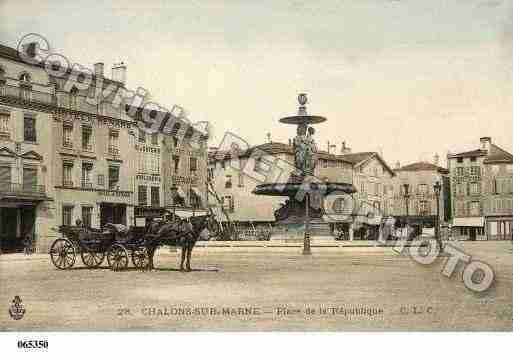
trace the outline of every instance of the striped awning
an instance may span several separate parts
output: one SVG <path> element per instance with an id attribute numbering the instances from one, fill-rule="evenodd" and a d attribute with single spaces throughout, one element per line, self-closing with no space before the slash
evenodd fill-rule
<path id="1" fill-rule="evenodd" d="M 456 227 L 483 227 L 484 225 L 484 217 L 462 217 L 460 218 L 455 218 L 453 219 L 453 223 L 452 225 Z"/>

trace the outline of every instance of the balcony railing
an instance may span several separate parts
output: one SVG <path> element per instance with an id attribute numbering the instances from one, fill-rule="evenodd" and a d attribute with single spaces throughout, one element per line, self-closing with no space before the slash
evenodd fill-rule
<path id="1" fill-rule="evenodd" d="M 73 142 L 65 140 L 63 142 L 63 147 L 68 148 L 73 148 Z"/>
<path id="2" fill-rule="evenodd" d="M 64 180 L 63 183 L 63 187 L 68 187 L 72 188 L 73 186 L 73 181 Z"/>
<path id="3" fill-rule="evenodd" d="M 86 180 L 85 182 L 84 179 L 81 183 L 81 187 L 84 188 L 92 188 L 93 186 L 92 182 Z"/>
<path id="4" fill-rule="evenodd" d="M 45 186 L 41 185 L 24 184 L 8 182 L 0 182 L 0 193 L 5 193 L 17 195 L 45 195 Z"/>
<path id="5" fill-rule="evenodd" d="M 20 99 L 24 101 L 31 102 L 46 104 L 55 104 L 55 100 L 53 95 L 49 93 L 45 93 L 25 88 L 8 85 L 0 85 L 0 95 L 3 96 L 13 98 Z"/>
<path id="6" fill-rule="evenodd" d="M 92 144 L 88 143 L 83 143 L 82 146 L 82 150 L 87 151 L 92 151 L 93 147 Z"/>
<path id="7" fill-rule="evenodd" d="M 114 155 L 118 155 L 119 153 L 119 148 L 114 146 L 109 146 L 108 149 L 109 154 Z"/>

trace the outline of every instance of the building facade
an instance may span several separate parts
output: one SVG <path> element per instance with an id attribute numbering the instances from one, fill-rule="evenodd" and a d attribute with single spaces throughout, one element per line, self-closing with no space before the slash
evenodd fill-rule
<path id="1" fill-rule="evenodd" d="M 408 221 L 410 225 L 426 226 L 431 227 L 436 225 L 437 209 L 439 216 L 439 223 L 442 224 L 449 222 L 451 213 L 450 208 L 450 190 L 449 171 L 442 167 L 438 166 L 438 157 L 436 154 L 434 163 L 424 162 L 418 162 L 394 168 L 396 175 L 391 184 L 391 193 L 393 193 L 393 202 L 391 214 L 396 218 L 404 222 Z M 435 184 L 440 183 L 440 191 L 438 196 L 435 191 Z M 406 193 L 405 184 L 407 185 L 408 193 Z"/>
<path id="2" fill-rule="evenodd" d="M 480 142 L 480 147 L 472 151 L 447 155 L 448 159 L 451 181 L 453 198 L 452 202 L 453 214 L 453 234 L 473 239 L 484 237 L 488 239 L 511 240 L 513 224 L 513 155 L 492 143 L 491 137 L 481 137 Z"/>
<path id="3" fill-rule="evenodd" d="M 294 153 L 291 145 L 275 142 L 268 142 L 237 154 L 212 149 L 209 153 L 209 176 L 220 202 L 231 220 L 243 225 L 273 224 L 275 220 L 274 214 L 288 197 L 255 196 L 252 191 L 258 184 L 274 182 L 278 183 L 287 181 L 294 170 Z M 357 193 L 352 196 L 342 195 L 333 195 L 326 198 L 324 203 L 326 214 L 325 221 L 331 224 L 331 230 L 337 228 L 347 233 L 348 238 L 353 238 L 353 233 L 358 230 L 364 238 L 370 234 L 361 228 L 379 225 L 382 215 L 381 208 L 388 208 L 389 201 L 386 187 L 394 173 L 376 152 L 350 153 L 349 149 L 344 147 L 344 153 L 338 154 L 320 151 L 316 154 L 318 161 L 314 175 L 321 180 L 354 184 L 359 192 L 363 187 L 364 193 Z M 212 195 L 212 205 L 216 205 L 216 197 Z"/>

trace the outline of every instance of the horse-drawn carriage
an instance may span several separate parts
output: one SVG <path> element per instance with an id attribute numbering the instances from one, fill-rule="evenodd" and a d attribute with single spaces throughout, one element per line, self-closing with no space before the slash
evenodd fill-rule
<path id="1" fill-rule="evenodd" d="M 89 268 L 98 268 L 107 257 L 108 264 L 111 269 L 116 270 L 126 268 L 128 264 L 129 252 L 133 263 L 136 268 L 143 268 L 147 263 L 147 256 L 144 244 L 144 236 L 128 232 L 124 226 L 111 224 L 106 224 L 102 231 L 78 226 L 60 226 L 58 230 L 63 236 L 55 240 L 51 246 L 50 251 L 50 256 L 53 264 L 60 269 L 69 269 L 73 267 L 79 254 L 84 265 Z"/>
<path id="2" fill-rule="evenodd" d="M 51 262 L 59 269 L 69 269 L 73 267 L 79 253 L 85 266 L 89 268 L 96 268 L 100 266 L 106 257 L 109 267 L 113 270 L 121 270 L 127 268 L 131 257 L 134 267 L 141 269 L 153 269 L 153 257 L 156 249 L 161 245 L 182 246 L 182 256 L 181 269 L 187 256 L 187 269 L 190 269 L 190 256 L 196 240 L 201 236 L 205 237 L 204 231 L 214 219 L 209 215 L 200 216 L 183 219 L 176 215 L 164 210 L 163 215 L 164 219 L 155 222 L 151 221 L 143 230 L 136 228 L 129 229 L 120 224 L 106 224 L 102 230 L 98 230 L 76 226 L 60 226 L 58 231 L 64 235 L 54 241 L 50 249 Z"/>

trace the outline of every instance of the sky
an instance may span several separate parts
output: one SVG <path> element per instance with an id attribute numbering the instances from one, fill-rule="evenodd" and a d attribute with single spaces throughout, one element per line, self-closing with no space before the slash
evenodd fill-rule
<path id="1" fill-rule="evenodd" d="M 113 63 L 123 61 L 127 66 L 127 84 L 129 88 L 143 87 L 149 90 L 153 100 L 170 109 L 175 103 L 186 109 L 192 121 L 209 121 L 215 129 L 210 146 L 216 146 L 226 131 L 236 133 L 253 146 L 266 141 L 269 132 L 273 141 L 286 142 L 295 135 L 295 127 L 277 122 L 280 118 L 297 112 L 297 93 L 308 92 L 308 112 L 327 117 L 328 121 L 316 126 L 316 140 L 321 149 L 327 149 L 327 141 L 337 144 L 337 152 L 343 140 L 354 151 L 379 151 L 390 165 L 432 159 L 437 152 L 445 163 L 446 153 L 478 148 L 480 137 L 490 136 L 495 143 L 513 153 L 513 0 L 439 0 L 264 1 L 153 1 L 60 1 L 0 0 L 0 28 L 0 43 L 15 47 L 22 35 L 33 32 L 43 35 L 54 51 L 65 55 L 70 60 L 91 68 L 95 62 L 104 62 L 107 74 Z"/>

